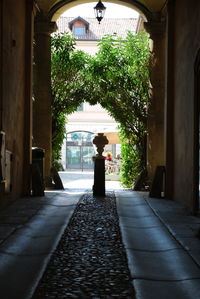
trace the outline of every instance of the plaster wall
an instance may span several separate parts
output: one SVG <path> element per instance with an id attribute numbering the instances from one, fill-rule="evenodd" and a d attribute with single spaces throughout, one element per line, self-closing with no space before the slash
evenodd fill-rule
<path id="1" fill-rule="evenodd" d="M 12 190 L 8 193 L 4 193 L 3 188 L 1 188 L 0 195 L 0 205 L 4 204 L 19 197 L 21 195 L 23 186 L 23 158 L 24 120 L 25 76 L 25 19 L 26 14 L 25 7 L 25 0 L 18 0 L 16 5 L 13 6 L 13 0 L 3 0 L 2 5 L 3 19 L 2 24 L 3 28 L 1 60 L 2 68 L 2 93 L 1 91 L 2 99 L 2 118 L 1 129 L 6 133 L 6 150 L 9 150 L 13 155 L 11 170 L 12 184 Z"/>
<path id="2" fill-rule="evenodd" d="M 91 41 L 79 40 L 81 41 L 76 41 L 76 43 L 75 48 L 79 50 L 85 51 L 87 53 L 91 55 L 95 55 L 96 54 L 98 50 L 98 46 L 96 41 Z"/>
<path id="3" fill-rule="evenodd" d="M 175 39 L 175 53 L 175 63 L 174 68 L 175 72 L 174 81 L 174 157 L 174 199 L 180 201 L 192 210 L 194 203 L 193 199 L 194 177 L 195 160 L 194 151 L 194 118 L 196 112 L 194 108 L 194 65 L 198 49 L 200 48 L 200 28 L 199 24 L 200 16 L 200 2 L 193 0 L 177 0 L 174 5 L 175 13 Z"/>

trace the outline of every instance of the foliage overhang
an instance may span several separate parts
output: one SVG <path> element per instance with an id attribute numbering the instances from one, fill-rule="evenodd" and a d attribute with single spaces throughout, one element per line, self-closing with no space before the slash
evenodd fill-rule
<path id="1" fill-rule="evenodd" d="M 66 116 L 77 110 L 77 107 L 83 102 L 87 102 L 93 105 L 100 103 L 119 124 L 119 128 L 122 145 L 123 166 L 122 169 L 122 181 L 125 186 L 131 187 L 140 172 L 146 169 L 146 147 L 147 125 L 147 113 L 149 93 L 149 83 L 150 61 L 149 39 L 146 33 L 142 32 L 135 34 L 128 32 L 127 37 L 125 41 L 118 37 L 107 35 L 99 42 L 99 50 L 94 57 L 82 51 L 75 49 L 75 39 L 66 33 L 56 35 L 52 39 L 52 112 L 53 125 L 52 127 L 53 133 L 53 160 L 56 162 L 60 157 L 61 148 L 65 133 Z"/>

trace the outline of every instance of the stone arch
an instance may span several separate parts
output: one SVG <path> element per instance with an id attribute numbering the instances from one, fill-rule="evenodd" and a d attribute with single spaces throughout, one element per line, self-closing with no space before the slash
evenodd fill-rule
<path id="1" fill-rule="evenodd" d="M 85 3 L 94 2 L 94 0 L 83 0 L 73 1 L 65 0 L 61 0 L 52 7 L 49 12 L 48 15 L 49 20 L 54 21 L 56 21 L 59 17 L 65 10 L 77 5 L 83 4 Z M 132 1 L 133 2 L 129 1 L 125 0 L 125 1 L 112 0 L 109 2 L 116 4 L 124 5 L 125 6 L 133 9 L 137 11 L 147 19 L 151 19 L 151 12 L 142 4 L 136 0 Z"/>
<path id="2" fill-rule="evenodd" d="M 148 121 L 148 145 L 149 143 L 147 156 L 148 174 L 151 182 L 153 178 L 155 169 L 159 165 L 165 165 L 164 158 L 164 124 L 163 120 L 164 116 L 164 102 L 165 82 L 164 78 L 165 74 L 165 52 L 164 48 L 165 42 L 165 32 L 166 28 L 165 15 L 165 7 L 161 7 L 159 11 L 155 10 L 151 11 L 137 0 L 125 0 L 121 1 L 117 0 L 110 0 L 114 3 L 130 7 L 139 11 L 145 18 L 145 28 L 153 42 L 153 52 L 157 60 L 152 71 L 151 82 L 154 89 L 154 97 L 150 100 L 153 104 L 149 113 L 152 117 Z M 46 155 L 45 172 L 47 179 L 51 161 L 51 134 L 47 133 L 51 131 L 51 120 L 50 113 L 46 113 L 46 123 L 48 123 L 48 132 L 47 130 L 41 134 L 39 128 L 43 127 L 44 120 L 40 117 L 41 113 L 37 113 L 40 109 L 40 102 L 47 107 L 43 107 L 43 111 L 49 111 L 50 109 L 51 96 L 50 67 L 50 35 L 56 28 L 56 17 L 60 17 L 57 13 L 62 7 L 69 8 L 77 4 L 92 2 L 92 0 L 81 0 L 75 1 L 61 0 L 45 12 L 38 12 L 35 18 L 35 38 L 37 38 L 37 47 L 35 47 L 35 52 L 39 60 L 35 68 L 39 68 L 34 72 L 38 75 L 38 80 L 40 89 L 36 90 L 38 107 L 34 110 L 36 111 L 35 115 L 41 119 L 35 121 L 35 137 L 39 130 L 39 134 L 35 140 L 38 145 L 46 149 Z M 44 95 L 44 85 L 46 89 L 46 101 L 43 101 Z M 41 69 L 41 66 L 46 62 L 47 66 Z"/>

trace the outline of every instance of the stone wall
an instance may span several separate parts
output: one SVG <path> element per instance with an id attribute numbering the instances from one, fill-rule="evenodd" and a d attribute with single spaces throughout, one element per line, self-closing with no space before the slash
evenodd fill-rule
<path id="1" fill-rule="evenodd" d="M 1 37 L 1 61 L 2 71 L 1 94 L 1 107 L 2 111 L 1 116 L 1 130 L 5 132 L 5 137 L 6 143 L 5 148 L 12 153 L 11 170 L 11 190 L 7 193 L 4 192 L 4 184 L 1 184 L 0 199 L 0 205 L 1 205 L 17 198 L 23 194 L 24 184 L 24 141 L 25 113 L 24 109 L 25 105 L 25 92 L 26 82 L 25 76 L 26 72 L 25 63 L 26 54 L 25 56 L 26 16 L 26 0 L 18 0 L 17 5 L 13 5 L 13 0 L 5 0 L 1 2 L 1 9 L 2 17 L 1 24 L 3 33 Z"/>
<path id="2" fill-rule="evenodd" d="M 194 192 L 194 170 L 197 163 L 194 151 L 194 146 L 195 142 L 194 137 L 194 125 L 195 113 L 198 113 L 195 108 L 194 89 L 195 84 L 194 71 L 194 66 L 197 53 L 200 47 L 200 28 L 199 24 L 200 16 L 200 2 L 194 0 L 190 1 L 186 0 L 177 0 L 174 6 L 175 11 L 174 46 L 174 71 L 175 69 L 174 78 L 174 199 L 183 203 L 193 210 L 195 205 Z"/>

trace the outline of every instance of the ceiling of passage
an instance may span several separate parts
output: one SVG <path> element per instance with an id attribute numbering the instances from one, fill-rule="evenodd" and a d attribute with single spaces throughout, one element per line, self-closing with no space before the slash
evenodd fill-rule
<path id="1" fill-rule="evenodd" d="M 36 0 L 36 2 L 40 10 L 45 14 L 48 14 L 52 9 L 57 15 L 57 17 L 53 17 L 53 19 L 57 19 L 58 16 L 71 7 L 81 4 L 86 3 L 93 2 L 97 2 L 99 1 L 91 0 Z M 153 12 L 159 11 L 163 8 L 167 1 L 168 0 L 108 0 L 102 0 L 103 3 L 110 2 L 127 6 L 133 8 L 139 9 L 140 5 L 146 8 L 148 11 Z"/>

